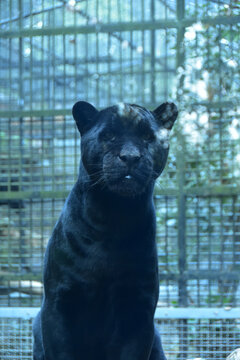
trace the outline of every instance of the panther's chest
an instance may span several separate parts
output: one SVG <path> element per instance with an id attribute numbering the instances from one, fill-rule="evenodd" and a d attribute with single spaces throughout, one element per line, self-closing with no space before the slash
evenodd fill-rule
<path id="1" fill-rule="evenodd" d="M 157 258 L 155 240 L 152 234 L 145 234 L 140 236 L 138 230 L 136 233 L 128 235 L 123 235 L 119 234 L 115 235 L 104 234 L 102 237 L 98 237 L 96 241 L 92 240 L 91 244 L 85 244 L 83 238 L 80 239 L 80 244 L 83 243 L 82 247 L 85 251 L 81 255 L 75 254 L 75 261 L 78 266 L 78 272 L 79 276 L 90 276 L 92 280 L 97 282 L 102 279 L 114 279 L 118 276 L 126 277 L 131 274 L 136 276 L 140 273 L 142 274 L 156 266 Z"/>

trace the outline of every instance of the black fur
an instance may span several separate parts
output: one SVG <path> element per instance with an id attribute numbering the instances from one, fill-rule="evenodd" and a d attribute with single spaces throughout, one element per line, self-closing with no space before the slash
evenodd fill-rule
<path id="1" fill-rule="evenodd" d="M 41 310 L 34 322 L 34 360 L 165 360 L 160 339 L 154 327 L 154 314 L 158 298 L 159 285 L 158 274 L 158 264 L 155 237 L 155 215 L 152 197 L 154 183 L 166 164 L 168 149 L 162 146 L 162 139 L 156 136 L 159 128 L 169 128 L 169 118 L 173 125 L 177 115 L 177 108 L 170 104 L 173 111 L 169 116 L 169 104 L 164 104 L 153 113 L 136 105 L 124 105 L 111 107 L 99 112 L 91 105 L 85 102 L 78 102 L 73 108 L 73 114 L 82 137 L 81 142 L 81 157 L 79 177 L 68 198 L 48 244 L 44 266 L 44 297 Z M 161 116 L 167 108 L 168 117 Z"/>

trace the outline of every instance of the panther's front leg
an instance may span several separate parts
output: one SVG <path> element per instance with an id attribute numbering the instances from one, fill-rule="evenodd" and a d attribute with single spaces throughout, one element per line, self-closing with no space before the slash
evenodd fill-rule
<path id="1" fill-rule="evenodd" d="M 119 316 L 118 322 L 115 327 L 115 330 L 112 335 L 112 340 L 109 344 L 107 351 L 107 360 L 149 360 L 151 352 L 154 339 L 154 328 L 153 319 L 149 316 L 147 320 L 143 313 L 138 313 L 133 310 L 131 312 L 127 309 L 125 309 L 125 313 L 121 313 L 121 319 Z"/>
<path id="2" fill-rule="evenodd" d="M 61 313 L 54 309 L 54 304 L 44 304 L 41 311 L 41 315 L 42 335 L 43 345 L 45 360 L 78 360 L 75 355 L 73 346 L 69 327 L 66 322 L 65 319 Z"/>
<path id="3" fill-rule="evenodd" d="M 144 331 L 135 334 L 135 337 L 125 345 L 124 344 L 119 354 L 119 359 L 116 354 L 114 355 L 114 359 L 125 360 L 167 360 L 164 353 L 162 346 L 161 340 L 156 328 L 152 331 Z M 107 360 L 113 359 L 112 355 Z"/>
<path id="4" fill-rule="evenodd" d="M 154 337 L 154 339 L 152 348 L 151 353 L 149 360 L 167 360 L 164 353 L 162 346 L 162 344 L 160 336 L 155 326 Z"/>

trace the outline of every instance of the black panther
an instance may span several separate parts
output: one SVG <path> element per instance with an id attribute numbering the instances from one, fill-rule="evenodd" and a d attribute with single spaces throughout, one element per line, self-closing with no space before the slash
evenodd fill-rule
<path id="1" fill-rule="evenodd" d="M 33 324 L 34 342 L 34 360 L 165 360 L 160 338 L 154 326 L 154 315 L 159 293 L 158 264 L 155 237 L 156 222 L 153 201 L 153 190 L 155 181 L 164 169 L 169 151 L 168 136 L 178 114 L 177 107 L 172 103 L 164 103 L 152 112 L 138 105 L 122 103 L 99 111 L 89 103 L 81 101 L 73 106 L 73 116 L 81 136 L 81 156 L 79 176 L 67 199 L 59 219 L 56 224 L 46 250 L 44 265 L 44 297 L 41 309 Z"/>

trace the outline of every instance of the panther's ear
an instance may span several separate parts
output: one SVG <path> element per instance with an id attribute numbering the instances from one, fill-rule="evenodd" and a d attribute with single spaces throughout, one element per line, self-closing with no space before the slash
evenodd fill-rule
<path id="1" fill-rule="evenodd" d="M 82 136 L 87 130 L 88 130 L 92 127 L 96 120 L 96 116 L 98 113 L 98 111 L 94 106 L 87 102 L 83 101 L 76 102 L 72 109 L 73 118 L 75 119 L 78 129 Z"/>
<path id="2" fill-rule="evenodd" d="M 153 114 L 159 125 L 159 126 L 163 126 L 165 128 L 169 130 L 171 130 L 178 115 L 178 111 L 177 106 L 173 103 L 172 103 L 167 102 L 162 104 L 153 111 Z"/>

